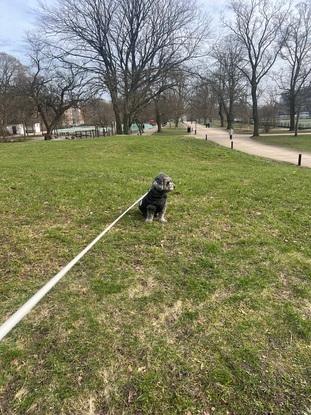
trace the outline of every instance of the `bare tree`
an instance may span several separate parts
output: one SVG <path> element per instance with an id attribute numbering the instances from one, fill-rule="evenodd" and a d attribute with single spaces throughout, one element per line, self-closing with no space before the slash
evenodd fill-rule
<path id="1" fill-rule="evenodd" d="M 68 109 L 78 107 L 84 102 L 88 100 L 93 94 L 92 90 L 89 85 L 85 72 L 78 69 L 72 64 L 61 62 L 54 56 L 50 52 L 43 42 L 37 38 L 29 39 L 30 45 L 31 70 L 26 87 L 31 98 L 45 126 L 46 132 L 45 139 L 52 139 L 52 133 L 62 119 L 63 115 Z"/>
<path id="2" fill-rule="evenodd" d="M 123 120 L 123 132 L 128 133 L 132 121 L 140 110 L 172 85 L 163 81 L 171 78 L 167 75 L 178 69 L 186 62 L 198 55 L 200 43 L 206 32 L 207 25 L 199 16 L 196 0 L 69 0 L 57 0 L 57 5 L 53 8 L 44 8 L 42 19 L 45 29 L 60 38 L 63 52 L 66 57 L 70 56 L 82 60 L 84 67 L 96 74 L 98 80 L 109 91 L 115 113 L 117 132 L 121 134 Z"/>
<path id="3" fill-rule="evenodd" d="M 226 36 L 222 41 L 217 43 L 214 47 L 211 54 L 215 60 L 215 70 L 213 70 L 210 76 L 210 83 L 219 99 L 220 113 L 223 108 L 225 113 L 227 122 L 227 129 L 233 128 L 234 116 L 234 107 L 245 94 L 245 84 L 244 77 L 239 68 L 242 58 L 241 46 L 229 36 Z"/>
<path id="4" fill-rule="evenodd" d="M 12 114 L 16 111 L 17 97 L 19 94 L 19 83 L 21 78 L 25 72 L 25 69 L 19 61 L 14 57 L 5 53 L 0 53 L 0 135 L 4 136 L 7 132 L 6 129 L 8 122 L 13 118 Z"/>
<path id="5" fill-rule="evenodd" d="M 171 88 L 166 90 L 160 95 L 156 96 L 154 100 L 155 113 L 155 117 L 158 128 L 158 132 L 161 132 L 161 128 L 162 122 L 166 122 L 172 119 L 177 129 L 180 119 L 185 112 L 186 105 L 187 85 L 187 72 L 180 70 L 180 71 L 172 73 L 169 80 L 165 83 L 171 84 Z"/>
<path id="6" fill-rule="evenodd" d="M 280 110 L 280 106 L 278 100 L 278 94 L 272 89 L 270 89 L 266 92 L 268 92 L 267 97 L 265 100 L 264 104 L 259 107 L 259 110 L 261 125 L 263 128 L 265 133 L 269 133 L 270 129 L 276 127 L 277 123 L 276 119 Z"/>
<path id="7" fill-rule="evenodd" d="M 253 133 L 254 138 L 259 135 L 258 96 L 258 87 L 263 78 L 266 76 L 274 64 L 282 47 L 284 36 L 286 37 L 286 33 L 283 29 L 287 10 L 286 1 L 258 0 L 231 0 L 231 7 L 233 14 L 233 21 L 225 23 L 237 41 L 241 46 L 243 51 L 241 63 L 239 67 L 242 72 L 250 84 L 252 100 L 254 128 Z"/>
<path id="8" fill-rule="evenodd" d="M 287 66 L 282 74 L 281 81 L 281 87 L 285 91 L 289 106 L 290 120 L 290 131 L 297 131 L 295 124 L 295 116 L 298 120 L 299 114 L 299 105 L 302 101 L 304 88 L 310 83 L 311 67 L 311 6 L 310 2 L 303 2 L 298 4 L 293 12 L 289 17 L 287 26 L 285 30 L 287 31 L 287 36 L 281 50 L 281 57 Z"/>
<path id="9" fill-rule="evenodd" d="M 97 126 L 104 127 L 110 126 L 115 120 L 112 105 L 111 103 L 99 98 L 95 98 L 90 100 L 82 106 L 83 115 L 86 123 Z"/>
<path id="10" fill-rule="evenodd" d="M 219 106 L 218 98 L 215 94 L 214 88 L 211 85 L 212 83 L 210 79 L 197 73 L 198 77 L 190 86 L 188 92 L 189 98 L 188 100 L 187 111 L 188 120 L 190 118 L 191 121 L 195 120 L 200 121 L 206 124 L 217 114 L 219 109 L 218 104 Z"/>
<path id="11" fill-rule="evenodd" d="M 172 89 L 167 91 L 166 97 L 167 107 L 167 113 L 169 114 L 169 118 L 174 120 L 175 129 L 179 126 L 179 122 L 182 116 L 184 115 L 186 107 L 187 91 L 187 82 L 185 73 L 180 72 L 176 77 L 176 85 Z"/>

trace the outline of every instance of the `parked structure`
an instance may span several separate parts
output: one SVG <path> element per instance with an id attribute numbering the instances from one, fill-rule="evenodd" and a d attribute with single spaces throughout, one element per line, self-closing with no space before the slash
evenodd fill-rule
<path id="1" fill-rule="evenodd" d="M 24 136 L 29 134 L 38 135 L 42 133 L 41 126 L 42 125 L 39 122 L 35 123 L 30 126 L 26 126 L 23 124 L 16 124 L 8 125 L 6 128 L 9 134 L 11 135 Z"/>
<path id="2" fill-rule="evenodd" d="M 6 129 L 9 135 L 18 136 L 25 136 L 30 134 L 33 135 L 39 135 L 44 132 L 41 127 L 41 122 L 36 122 L 30 125 L 26 125 L 21 123 L 11 124 L 6 127 Z M 77 127 L 85 124 L 83 114 L 80 108 L 69 108 L 64 114 L 61 124 L 62 127 Z"/>

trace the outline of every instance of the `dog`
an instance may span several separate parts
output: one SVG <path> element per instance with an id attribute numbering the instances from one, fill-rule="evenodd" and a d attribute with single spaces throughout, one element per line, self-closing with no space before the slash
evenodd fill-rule
<path id="1" fill-rule="evenodd" d="M 153 222 L 153 219 L 158 219 L 162 223 L 168 222 L 166 221 L 165 216 L 167 205 L 167 193 L 175 189 L 175 185 L 170 177 L 163 173 L 160 173 L 154 180 L 152 184 L 151 188 L 145 197 L 141 200 L 139 204 L 139 208 L 145 218 L 145 222 L 149 223 Z"/>

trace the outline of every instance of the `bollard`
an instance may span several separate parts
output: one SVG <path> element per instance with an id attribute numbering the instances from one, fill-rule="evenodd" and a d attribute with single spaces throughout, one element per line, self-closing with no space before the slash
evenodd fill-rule
<path id="1" fill-rule="evenodd" d="M 298 166 L 301 166 L 302 156 L 302 154 L 299 154 L 298 159 Z"/>
<path id="2" fill-rule="evenodd" d="M 197 131 L 195 128 L 194 134 L 196 135 Z"/>
<path id="3" fill-rule="evenodd" d="M 233 138 L 233 130 L 232 127 L 229 131 L 229 137 L 231 141 Z"/>
<path id="4" fill-rule="evenodd" d="M 205 140 L 207 140 L 207 133 L 205 136 Z"/>
<path id="5" fill-rule="evenodd" d="M 231 141 L 231 149 L 233 149 L 233 141 Z"/>

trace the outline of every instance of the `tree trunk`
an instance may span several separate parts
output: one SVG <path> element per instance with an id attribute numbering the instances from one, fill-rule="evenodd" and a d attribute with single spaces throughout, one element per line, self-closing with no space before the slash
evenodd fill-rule
<path id="1" fill-rule="evenodd" d="M 55 110 L 55 117 L 49 123 L 47 113 L 43 110 L 41 106 L 39 104 L 38 109 L 46 129 L 46 134 L 44 135 L 44 139 L 46 140 L 50 140 L 54 137 L 52 135 L 53 131 L 58 124 L 58 123 L 61 119 L 66 109 L 69 109 L 64 107 L 58 110 L 57 113 Z"/>
<path id="2" fill-rule="evenodd" d="M 298 112 L 297 116 L 293 118 L 297 118 L 294 121 L 294 128 L 295 134 L 294 134 L 297 138 L 298 134 L 298 130 L 299 118 L 300 112 Z"/>
<path id="3" fill-rule="evenodd" d="M 234 119 L 232 108 L 232 107 L 230 104 L 227 116 L 227 128 L 228 130 L 233 129 Z"/>
<path id="4" fill-rule="evenodd" d="M 46 134 L 44 136 L 44 140 L 51 140 L 53 138 L 52 135 L 52 128 L 50 126 L 46 126 Z"/>
<path id="5" fill-rule="evenodd" d="M 233 108 L 234 102 L 234 98 L 230 93 L 229 103 L 227 113 L 227 129 L 229 130 L 233 129 L 234 123 L 234 117 Z"/>
<path id="6" fill-rule="evenodd" d="M 179 123 L 179 119 L 177 116 L 175 119 L 175 128 L 178 128 Z"/>
<path id="7" fill-rule="evenodd" d="M 131 135 L 132 117 L 129 113 L 128 113 L 126 109 L 125 109 L 123 113 L 123 134 L 129 135 L 130 133 Z"/>
<path id="8" fill-rule="evenodd" d="M 253 137 L 258 137 L 259 135 L 259 122 L 258 109 L 257 90 L 257 84 L 254 82 L 252 85 L 251 89 L 252 97 L 252 109 L 254 126 L 253 127 Z"/>
<path id="9" fill-rule="evenodd" d="M 220 125 L 222 127 L 224 127 L 224 121 L 223 106 L 221 102 L 219 104 L 219 109 Z"/>
<path id="10" fill-rule="evenodd" d="M 161 121 L 161 115 L 159 109 L 158 104 L 159 103 L 155 102 L 155 116 L 158 130 L 157 131 L 159 134 L 162 130 Z"/>
<path id="11" fill-rule="evenodd" d="M 116 129 L 116 134 L 121 134 L 123 133 L 122 128 L 121 116 L 120 113 L 119 106 L 115 103 L 113 98 L 112 97 L 112 102 L 113 110 L 115 115 Z"/>
<path id="12" fill-rule="evenodd" d="M 289 97 L 289 105 L 290 119 L 290 123 L 289 130 L 291 131 L 295 131 L 295 117 L 296 109 L 295 96 L 292 94 L 290 94 Z"/>
<path id="13" fill-rule="evenodd" d="M 47 140 L 51 140 L 52 138 L 52 127 L 48 121 L 45 113 L 40 106 L 38 106 L 38 110 L 41 116 L 43 122 L 46 129 L 46 134 L 44 134 L 44 139 Z"/>
<path id="14" fill-rule="evenodd" d="M 1 137 L 4 137 L 2 138 L 6 137 L 7 134 L 6 125 L 4 125 L 3 121 L 0 126 L 0 133 Z"/>
<path id="15" fill-rule="evenodd" d="M 230 104 L 229 107 L 223 102 L 225 101 L 221 101 L 222 108 L 224 112 L 226 117 L 227 129 L 228 130 L 232 128 L 230 116 Z"/>
<path id="16" fill-rule="evenodd" d="M 115 113 L 116 130 L 116 134 L 119 135 L 123 134 L 122 125 L 121 116 L 118 99 L 117 96 L 117 92 L 113 89 L 109 89 L 112 104 L 114 115 Z"/>
<path id="17" fill-rule="evenodd" d="M 123 130 L 122 132 L 122 125 L 120 113 L 115 111 L 114 109 L 116 124 L 116 134 L 122 134 Z"/>
<path id="18" fill-rule="evenodd" d="M 128 113 L 124 112 L 123 115 L 123 134 L 124 134 L 128 135 L 129 133 L 129 117 Z"/>

